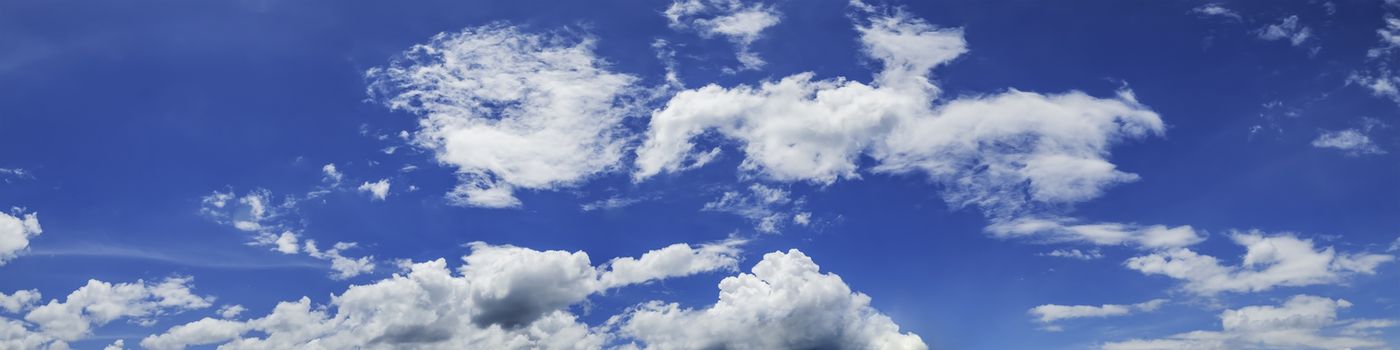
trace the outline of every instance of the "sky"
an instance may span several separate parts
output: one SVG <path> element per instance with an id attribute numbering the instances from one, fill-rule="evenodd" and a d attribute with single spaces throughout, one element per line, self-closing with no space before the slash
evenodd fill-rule
<path id="1" fill-rule="evenodd" d="M 1400 2 L 1389 0 L 1275 1 L 782 1 L 731 0 L 467 1 L 139 1 L 12 1 L 0 3 L 0 229 L 0 349 L 1387 349 L 1400 345 L 1400 158 Z"/>

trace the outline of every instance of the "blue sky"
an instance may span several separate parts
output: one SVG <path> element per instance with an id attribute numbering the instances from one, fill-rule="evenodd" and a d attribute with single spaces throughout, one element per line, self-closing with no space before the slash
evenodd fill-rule
<path id="1" fill-rule="evenodd" d="M 1381 1 L 982 1 L 890 2 L 709 0 L 553 2 L 528 0 L 507 2 L 17 1 L 0 7 L 0 150 L 0 236 L 0 348 L 504 348 L 1283 349 L 1388 348 L 1400 343 L 1400 275 L 1393 257 L 1400 249 L 1399 138 L 1400 3 Z"/>

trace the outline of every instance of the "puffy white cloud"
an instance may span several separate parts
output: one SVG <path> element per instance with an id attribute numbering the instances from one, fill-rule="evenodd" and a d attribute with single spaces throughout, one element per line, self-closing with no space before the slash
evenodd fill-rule
<path id="1" fill-rule="evenodd" d="M 1364 330 L 1394 325 L 1392 320 L 1338 320 L 1337 310 L 1353 306 L 1349 301 L 1306 295 L 1297 295 L 1278 306 L 1252 306 L 1221 312 L 1222 331 L 1194 331 L 1157 339 L 1138 339 L 1104 344 L 1102 348 L 1108 350 L 1118 350 L 1237 349 L 1344 349 L 1383 348 L 1386 344 L 1379 339 L 1363 334 Z"/>
<path id="2" fill-rule="evenodd" d="M 219 308 L 216 313 L 221 317 L 228 319 L 237 317 L 247 309 L 241 305 L 234 304 L 232 305 L 224 305 Z"/>
<path id="3" fill-rule="evenodd" d="M 331 249 L 321 250 L 316 244 L 315 240 L 305 240 L 302 246 L 302 251 L 311 257 L 331 262 L 331 269 L 337 272 L 331 276 L 334 279 L 345 279 L 368 273 L 373 272 L 375 265 L 373 256 L 369 256 L 354 258 L 347 257 L 342 254 L 342 251 L 355 248 L 358 244 L 347 242 L 338 242 L 333 244 Z"/>
<path id="4" fill-rule="evenodd" d="M 388 179 L 381 179 L 375 182 L 365 182 L 356 189 L 361 192 L 369 193 L 374 200 L 385 200 L 389 194 L 390 185 L 391 185 Z"/>
<path id="5" fill-rule="evenodd" d="M 886 173 L 922 172 L 945 187 L 944 198 L 954 206 L 976 205 L 994 212 L 1015 211 L 1031 203 L 1061 204 L 1082 201 L 1098 196 L 1105 187 L 1137 179 L 1105 160 L 1110 146 L 1121 141 L 1161 133 L 1165 130 L 1158 115 L 1136 101 L 1130 92 L 1124 91 L 1114 98 L 1096 98 L 1076 91 L 1052 96 L 1014 90 L 999 94 L 938 101 L 939 89 L 928 77 L 932 68 L 947 63 L 968 50 L 960 29 L 940 29 L 898 10 L 889 16 L 873 16 L 857 27 L 864 53 L 884 65 L 870 84 L 842 79 L 815 80 L 813 73 L 803 73 L 753 86 L 743 85 L 727 88 L 713 85 L 677 92 L 662 109 L 654 111 L 646 139 L 637 152 L 635 179 L 642 180 L 664 172 L 679 172 L 702 162 L 710 152 L 696 151 L 693 139 L 710 132 L 739 142 L 745 156 L 740 169 L 774 180 L 830 184 L 837 180 L 859 178 L 858 160 L 865 156 L 875 161 L 871 172 Z"/>
<path id="6" fill-rule="evenodd" d="M 616 325 L 621 336 L 635 341 L 647 349 L 927 349 L 920 337 L 912 333 L 900 333 L 898 325 L 869 306 L 870 297 L 853 291 L 837 275 L 820 273 L 818 265 L 799 250 L 769 253 L 752 269 L 752 273 L 728 277 L 720 282 L 719 300 L 715 305 L 702 309 L 683 308 L 675 303 L 652 302 L 641 305 L 623 315 L 614 317 L 609 323 Z"/>
<path id="7" fill-rule="evenodd" d="M 1185 247 L 1204 241 L 1205 237 L 1199 234 L 1189 225 L 1170 227 L 1159 225 L 1142 226 L 1133 224 L 1113 223 L 1097 223 L 1079 224 L 1075 219 L 1055 217 L 1045 218 L 1023 217 L 1010 220 L 997 220 L 987 227 L 986 231 L 999 238 L 1022 238 L 1026 237 L 1040 239 L 1049 242 L 1081 242 L 1100 245 L 1129 245 L 1146 249 L 1159 249 Z"/>
<path id="8" fill-rule="evenodd" d="M 1155 299 L 1149 301 L 1133 304 L 1106 304 L 1098 306 L 1088 305 L 1064 305 L 1048 304 L 1036 306 L 1028 311 L 1039 323 L 1049 324 L 1060 320 L 1082 318 L 1099 318 L 1119 316 L 1125 316 L 1137 312 L 1153 312 L 1168 301 L 1164 299 Z M 1059 328 L 1051 326 L 1051 331 Z"/>
<path id="9" fill-rule="evenodd" d="M 303 239 L 296 227 L 301 223 L 294 218 L 298 204 L 312 197 L 285 196 L 279 203 L 271 192 L 265 189 L 257 189 L 240 196 L 231 191 L 223 192 L 217 191 L 203 198 L 201 212 L 216 222 L 252 233 L 249 245 L 267 248 L 283 254 L 296 254 L 303 253 L 310 257 L 331 262 L 332 279 L 345 279 L 372 272 L 375 267 L 374 256 L 353 258 L 344 256 L 342 252 L 357 246 L 352 242 L 337 242 L 329 249 L 324 250 L 318 247 L 313 239 Z M 388 183 L 384 180 L 383 191 L 387 197 Z M 378 198 L 378 193 L 372 193 Z"/>
<path id="10" fill-rule="evenodd" d="M 213 298 L 195 295 L 190 289 L 191 278 L 186 277 L 172 277 L 155 284 L 142 281 L 115 284 L 91 279 L 87 284 L 70 293 L 63 301 L 53 300 L 46 304 L 34 307 L 25 314 L 22 321 L 0 317 L 0 348 L 7 349 L 66 349 L 68 342 L 82 340 L 91 335 L 93 329 L 120 319 L 127 319 L 142 325 L 153 325 L 157 317 L 208 307 Z M 5 312 L 18 313 L 24 309 L 5 307 Z M 30 296 L 36 300 L 39 295 L 35 292 Z"/>
<path id="11" fill-rule="evenodd" d="M 780 15 L 775 8 L 759 3 L 746 4 L 740 0 L 675 0 L 663 14 L 673 29 L 694 30 L 704 37 L 722 36 L 734 44 L 737 51 L 737 58 L 744 69 L 754 70 L 762 67 L 765 63 L 762 58 L 750 50 L 750 45 L 759 38 L 764 30 L 779 23 Z"/>
<path id="12" fill-rule="evenodd" d="M 125 347 L 125 341 L 122 339 L 117 339 L 102 349 L 107 350 L 123 350 Z"/>
<path id="13" fill-rule="evenodd" d="M 1329 148 L 1343 151 L 1350 155 L 1379 154 L 1387 153 L 1372 141 L 1370 137 L 1361 130 L 1355 129 L 1345 129 L 1336 131 L 1323 131 L 1317 138 L 1312 141 L 1312 146 L 1319 148 Z"/>
<path id="14" fill-rule="evenodd" d="M 1299 46 L 1305 43 L 1308 39 L 1312 37 L 1312 32 L 1311 28 L 1299 24 L 1299 19 L 1297 15 L 1293 15 L 1282 19 L 1279 23 L 1268 25 L 1259 29 L 1257 33 L 1259 38 L 1264 40 L 1273 41 L 1282 40 L 1287 41 L 1294 46 Z"/>
<path id="15" fill-rule="evenodd" d="M 648 282 L 676 276 L 685 276 L 707 271 L 722 270 L 732 270 L 737 268 L 739 247 L 748 242 L 740 239 L 731 239 L 717 243 L 701 245 L 697 248 L 686 244 L 676 244 L 657 250 L 650 251 L 637 258 L 624 257 L 611 260 L 607 265 L 607 271 L 602 274 L 599 279 L 602 286 L 608 288 Z"/>
<path id="16" fill-rule="evenodd" d="M 1236 12 L 1216 3 L 1209 3 L 1197 7 L 1192 10 L 1195 13 L 1207 16 L 1214 16 L 1228 18 L 1237 21 L 1241 21 L 1242 17 Z"/>
<path id="17" fill-rule="evenodd" d="M 244 321 L 209 318 L 171 328 L 168 332 L 144 338 L 142 346 L 154 349 L 180 349 L 193 345 L 220 344 L 221 349 L 282 349 L 403 348 L 450 349 L 473 348 L 502 349 L 602 349 L 610 336 L 579 322 L 566 308 L 585 301 L 588 296 L 612 288 L 654 280 L 734 267 L 737 262 L 737 246 L 743 242 L 733 240 L 697 247 L 679 244 L 646 253 L 638 258 L 620 258 L 598 267 L 592 265 L 586 252 L 540 251 L 525 248 L 471 243 L 471 251 L 455 275 L 443 259 L 408 265 L 406 272 L 370 284 L 351 286 L 324 307 L 313 306 L 308 298 L 279 304 L 269 315 Z"/>
<path id="18" fill-rule="evenodd" d="M 1350 254 L 1338 253 L 1331 247 L 1317 249 L 1311 240 L 1298 238 L 1290 234 L 1266 235 L 1256 231 L 1234 233 L 1230 236 L 1234 242 L 1247 248 L 1239 266 L 1224 265 L 1214 257 L 1199 254 L 1186 248 L 1179 248 L 1131 258 L 1124 264 L 1129 268 L 1150 275 L 1162 275 L 1184 281 L 1184 290 L 1201 295 L 1211 295 L 1223 292 L 1255 292 L 1268 290 L 1278 287 L 1315 285 L 1340 282 L 1353 274 L 1373 274 L 1379 265 L 1394 260 L 1394 256 L 1377 254 Z"/>
<path id="19" fill-rule="evenodd" d="M 19 290 L 10 294 L 0 293 L 0 310 L 10 313 L 18 313 L 26 310 L 39 301 L 41 296 L 38 290 Z"/>
<path id="20" fill-rule="evenodd" d="M 719 198 L 704 205 L 702 210 L 732 213 L 743 217 L 754 223 L 756 231 L 767 233 L 778 233 L 786 224 L 793 223 L 806 226 L 811 222 L 811 213 L 801 211 L 804 200 L 800 198 L 794 199 L 789 191 L 760 184 L 752 184 L 744 191 L 726 191 Z"/>
<path id="21" fill-rule="evenodd" d="M 366 74 L 372 82 L 370 91 L 392 109 L 407 111 L 422 116 L 412 142 L 435 153 L 437 161 L 457 168 L 461 182 L 447 197 L 456 204 L 484 207 L 515 207 L 521 204 L 514 194 L 515 189 L 543 190 L 571 186 L 594 175 L 614 169 L 622 157 L 626 141 L 619 126 L 633 102 L 635 77 L 609 71 L 604 62 L 593 54 L 593 40 L 559 33 L 526 33 L 501 23 L 436 35 L 429 43 L 416 45 L 386 67 L 371 69 Z"/>
<path id="22" fill-rule="evenodd" d="M 0 266 L 15 258 L 29 246 L 30 239 L 42 233 L 42 229 L 37 218 L 37 213 L 26 213 L 17 208 L 10 213 L 0 212 Z"/>

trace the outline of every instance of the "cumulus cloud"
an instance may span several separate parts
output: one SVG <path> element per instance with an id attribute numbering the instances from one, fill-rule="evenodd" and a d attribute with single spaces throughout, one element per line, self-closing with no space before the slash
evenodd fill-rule
<path id="1" fill-rule="evenodd" d="M 355 258 L 345 256 L 341 252 L 357 247 L 355 242 L 337 242 L 328 249 L 320 248 L 313 239 L 304 239 L 299 230 L 300 221 L 294 219 L 298 204 L 309 197 L 287 196 L 278 201 L 271 192 L 265 189 L 256 189 L 240 196 L 232 191 L 216 191 L 202 199 L 201 213 L 218 223 L 251 233 L 249 245 L 266 248 L 284 254 L 304 254 L 309 257 L 331 262 L 332 279 L 345 279 L 372 272 L 375 267 L 374 256 L 367 256 Z M 388 186 L 387 179 L 383 190 L 387 194 Z"/>
<path id="2" fill-rule="evenodd" d="M 1259 29 L 1256 33 L 1260 39 L 1271 41 L 1277 41 L 1281 40 L 1289 42 L 1293 46 L 1299 46 L 1303 44 L 1312 37 L 1312 29 L 1304 25 L 1300 25 L 1298 16 L 1292 15 L 1281 20 L 1276 24 L 1271 24 Z"/>
<path id="3" fill-rule="evenodd" d="M 46 304 L 33 307 L 23 316 L 23 321 L 0 316 L 0 348 L 12 349 L 67 349 L 67 343 L 85 339 L 92 335 L 92 329 L 123 319 L 145 326 L 153 325 L 158 317 L 209 307 L 213 298 L 195 295 L 190 289 L 191 278 L 185 277 L 172 277 L 157 283 L 149 283 L 139 280 L 133 283 L 111 283 L 93 280 L 69 294 L 63 301 L 51 300 Z M 5 311 L 14 315 L 28 307 L 12 309 L 7 306 Z M 36 300 L 39 296 L 36 291 L 31 297 Z"/>
<path id="4" fill-rule="evenodd" d="M 759 3 L 746 4 L 740 0 L 677 0 L 672 3 L 663 14 L 672 28 L 680 30 L 694 30 L 702 36 L 708 38 L 720 35 L 736 46 L 737 57 L 743 69 L 754 70 L 762 68 L 765 62 L 760 56 L 750 50 L 750 45 L 759 38 L 764 30 L 780 23 L 780 15 L 775 8 Z"/>
<path id="5" fill-rule="evenodd" d="M 801 211 L 804 200 L 800 198 L 794 199 L 789 191 L 760 184 L 751 184 L 746 190 L 728 191 L 724 192 L 721 197 L 704 205 L 702 210 L 732 213 L 744 217 L 753 223 L 757 231 L 765 233 L 778 233 L 785 225 L 796 224 L 805 226 L 811 224 L 811 213 Z"/>
<path id="6" fill-rule="evenodd" d="M 242 314 L 247 309 L 241 305 L 233 304 L 235 305 L 225 305 L 220 307 L 216 312 L 220 317 L 228 319 L 231 318 L 235 318 Z"/>
<path id="7" fill-rule="evenodd" d="M 1105 159 L 1110 146 L 1122 141 L 1163 133 L 1164 127 L 1158 115 L 1141 104 L 1126 90 L 1111 98 L 1095 98 L 1080 92 L 1049 95 L 1013 90 L 998 94 L 939 100 L 939 88 L 929 79 L 930 71 L 968 51 L 961 30 L 938 28 L 896 9 L 889 15 L 870 16 L 857 26 L 864 54 L 883 65 L 869 84 L 840 78 L 817 80 L 813 73 L 802 73 L 752 86 L 721 87 L 715 84 L 680 92 L 653 113 L 644 143 L 637 150 L 635 179 L 639 181 L 663 173 L 677 172 L 702 164 L 709 152 L 696 150 L 695 139 L 710 133 L 738 142 L 745 156 L 740 170 L 775 181 L 803 181 L 822 185 L 861 177 L 860 160 L 866 156 L 874 161 L 869 173 L 923 173 L 944 187 L 943 196 L 954 207 L 974 205 L 991 212 L 1015 211 L 1031 204 L 1064 204 L 1095 198 L 1110 185 L 1137 180 L 1136 175 L 1120 171 Z"/>
<path id="8" fill-rule="evenodd" d="M 819 268 L 809 257 L 797 250 L 765 254 L 763 261 L 753 267 L 752 273 L 728 277 L 720 282 L 719 300 L 712 306 L 701 309 L 684 308 L 674 303 L 651 302 L 640 305 L 632 310 L 609 321 L 618 327 L 621 336 L 639 343 L 646 349 L 927 349 L 920 336 L 910 333 L 902 333 L 893 321 L 869 306 L 870 297 L 852 290 L 836 275 L 820 272 Z"/>
<path id="9" fill-rule="evenodd" d="M 389 194 L 390 184 L 389 179 L 382 179 L 375 182 L 365 182 L 357 188 L 358 191 L 370 194 L 371 198 L 375 200 L 385 200 Z"/>
<path id="10" fill-rule="evenodd" d="M 1151 312 L 1156 310 L 1166 303 L 1167 299 L 1156 299 L 1134 304 L 1107 304 L 1098 306 L 1088 305 L 1064 305 L 1048 304 L 1037 306 L 1027 311 L 1036 321 L 1047 325 L 1045 329 L 1058 331 L 1059 327 L 1050 324 L 1060 320 L 1083 318 L 1100 318 L 1120 316 L 1124 316 L 1139 312 Z"/>
<path id="11" fill-rule="evenodd" d="M 326 349 L 355 348 L 396 348 L 583 349 L 601 349 L 611 336 L 579 322 L 566 308 L 585 301 L 588 296 L 611 289 L 660 279 L 733 268 L 737 263 L 737 247 L 743 242 L 734 240 L 699 246 L 680 244 L 649 252 L 637 258 L 618 258 L 595 268 L 585 252 L 541 251 L 512 246 L 470 243 L 471 250 L 454 274 L 443 259 L 408 265 L 407 272 L 369 284 L 352 286 L 332 300 L 329 306 L 313 306 L 308 298 L 278 304 L 269 315 L 244 321 L 208 318 L 174 327 L 167 332 L 142 339 L 142 346 L 153 349 L 179 349 L 195 345 L 219 344 L 226 349 L 303 348 Z"/>
<path id="12" fill-rule="evenodd" d="M 1226 18 L 1235 20 L 1236 21 L 1241 21 L 1242 17 L 1237 13 L 1219 4 L 1211 3 L 1203 5 L 1197 7 L 1192 10 L 1195 13 L 1205 16 L 1213 16 Z"/>
<path id="13" fill-rule="evenodd" d="M 1239 265 L 1225 265 L 1217 258 L 1200 254 L 1186 248 L 1179 248 L 1131 258 L 1124 264 L 1129 268 L 1150 275 L 1162 275 L 1183 281 L 1184 290 L 1200 295 L 1212 295 L 1223 292 L 1258 292 L 1280 287 L 1303 286 L 1343 282 L 1347 277 L 1357 274 L 1373 274 L 1380 265 L 1395 259 L 1389 255 L 1358 253 L 1338 253 L 1331 247 L 1317 248 L 1311 240 L 1299 238 L 1290 234 L 1266 235 L 1257 231 L 1232 233 L 1231 240 L 1247 249 Z"/>
<path id="14" fill-rule="evenodd" d="M 386 67 L 371 69 L 366 73 L 371 82 L 370 93 L 391 108 L 420 115 L 419 128 L 413 135 L 413 143 L 434 153 L 438 162 L 456 167 L 460 178 L 458 186 L 448 194 L 448 200 L 459 205 L 496 208 L 520 206 L 514 194 L 517 189 L 546 190 L 574 185 L 592 176 L 613 170 L 622 157 L 626 141 L 619 126 L 631 105 L 636 77 L 609 71 L 605 63 L 593 53 L 594 39 L 561 33 L 526 33 L 505 24 L 493 24 L 435 36 L 430 42 L 412 47 Z"/>
<path id="15" fill-rule="evenodd" d="M 1196 331 L 1178 334 L 1158 339 L 1138 339 L 1104 344 L 1102 348 L 1106 350 L 1245 349 L 1265 348 L 1270 349 L 1345 349 L 1384 348 L 1386 343 L 1366 333 L 1370 329 L 1393 326 L 1394 322 L 1390 320 L 1338 320 L 1338 311 L 1353 306 L 1349 301 L 1297 294 L 1279 306 L 1252 306 L 1223 311 L 1220 315 L 1222 331 Z"/>
<path id="16" fill-rule="evenodd" d="M 31 239 L 42 233 L 42 229 L 37 218 L 37 213 L 26 213 L 17 208 L 8 213 L 0 212 L 0 266 L 13 259 L 28 248 Z"/>
<path id="17" fill-rule="evenodd" d="M 1334 131 L 1324 131 L 1315 139 L 1311 143 L 1313 147 L 1337 149 L 1344 152 L 1349 155 L 1384 154 L 1387 152 L 1373 142 L 1371 138 L 1361 130 L 1355 129 L 1345 129 Z"/>
<path id="18" fill-rule="evenodd" d="M 1188 225 L 1173 227 L 1158 225 L 1145 226 L 1119 223 L 1079 223 L 1074 219 L 1054 217 L 1046 218 L 1024 217 L 1011 220 L 999 220 L 988 226 L 986 231 L 999 238 L 1024 238 L 1039 239 L 1046 242 L 1079 242 L 1100 245 L 1128 245 L 1144 249 L 1159 249 L 1185 247 L 1204 241 L 1205 237 Z"/>
<path id="19" fill-rule="evenodd" d="M 38 290 L 19 290 L 9 294 L 0 292 L 0 310 L 10 313 L 20 313 L 29 308 L 40 300 L 41 296 Z"/>

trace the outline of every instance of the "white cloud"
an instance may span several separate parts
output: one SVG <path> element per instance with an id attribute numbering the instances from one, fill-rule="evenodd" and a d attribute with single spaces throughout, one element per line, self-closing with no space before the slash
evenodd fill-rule
<path id="1" fill-rule="evenodd" d="M 1057 257 L 1081 260 L 1095 260 L 1103 257 L 1102 253 L 1096 249 L 1091 250 L 1069 249 L 1057 249 L 1050 252 L 1041 254 L 1043 256 Z"/>
<path id="2" fill-rule="evenodd" d="M 645 198 L 632 198 L 613 196 L 608 198 L 586 203 L 580 205 L 580 210 L 584 211 L 607 210 L 617 209 L 627 207 L 645 200 Z"/>
<path id="3" fill-rule="evenodd" d="M 1242 17 L 1237 13 L 1219 4 L 1211 3 L 1196 7 L 1192 11 L 1199 14 L 1207 16 L 1215 16 L 1227 18 L 1237 21 L 1241 21 Z"/>
<path id="4" fill-rule="evenodd" d="M 1400 104 L 1400 89 L 1396 89 L 1400 84 L 1400 77 L 1392 73 L 1390 64 L 1395 61 L 1391 58 L 1400 46 L 1400 19 L 1394 13 L 1385 15 L 1385 26 L 1376 31 L 1380 39 L 1378 45 L 1367 52 L 1368 62 L 1371 66 L 1366 69 L 1353 73 L 1348 79 L 1347 83 L 1361 86 L 1369 90 L 1375 97 L 1387 98 Z"/>
<path id="5" fill-rule="evenodd" d="M 344 174 L 338 170 L 334 163 L 328 163 L 322 167 L 323 177 L 323 181 L 330 183 L 333 186 L 340 184 L 344 178 Z"/>
<path id="6" fill-rule="evenodd" d="M 1143 350 L 1156 349 L 1165 350 L 1190 349 L 1335 349 L 1385 348 L 1385 342 L 1363 333 L 1368 329 L 1391 326 L 1394 322 L 1387 320 L 1338 320 L 1337 310 L 1353 306 L 1349 301 L 1306 295 L 1297 295 L 1278 306 L 1252 306 L 1221 312 L 1222 331 L 1196 331 L 1178 334 L 1158 339 L 1138 339 L 1104 344 L 1102 348 L 1106 350 Z"/>
<path id="7" fill-rule="evenodd" d="M 1175 249 L 1132 258 L 1124 264 L 1129 268 L 1150 275 L 1162 275 L 1184 281 L 1184 290 L 1201 295 L 1212 295 L 1222 292 L 1258 292 L 1280 287 L 1303 286 L 1343 282 L 1349 276 L 1357 274 L 1373 274 L 1379 265 L 1394 260 L 1394 256 L 1375 254 L 1350 254 L 1338 253 L 1331 247 L 1317 249 L 1311 240 L 1297 238 L 1291 234 L 1265 235 L 1257 231 L 1235 233 L 1230 236 L 1234 242 L 1247 248 L 1239 266 L 1223 265 L 1218 259 L 1183 248 Z"/>
<path id="8" fill-rule="evenodd" d="M 0 212 L 0 266 L 13 259 L 28 248 L 31 239 L 42 233 L 42 229 L 37 218 L 37 213 L 26 213 L 17 208 L 8 213 Z"/>
<path id="9" fill-rule="evenodd" d="M 910 333 L 902 333 L 894 322 L 869 306 L 870 297 L 853 291 L 837 275 L 820 273 L 818 265 L 798 250 L 786 252 L 769 253 L 752 269 L 752 273 L 729 277 L 720 282 L 719 300 L 715 305 L 702 309 L 683 308 L 673 303 L 652 302 L 640 305 L 624 315 L 614 317 L 609 323 L 617 326 L 622 337 L 639 342 L 647 349 L 927 349 L 920 336 Z"/>
<path id="10" fill-rule="evenodd" d="M 1045 324 L 1049 324 L 1060 320 L 1082 318 L 1100 318 L 1120 316 L 1124 316 L 1139 312 L 1151 312 L 1156 310 L 1166 303 L 1167 299 L 1156 299 L 1134 304 L 1107 304 L 1098 306 L 1088 305 L 1065 305 L 1047 304 L 1034 307 L 1027 312 L 1039 322 Z"/>
<path id="11" fill-rule="evenodd" d="M 1316 139 L 1312 141 L 1312 146 L 1319 148 L 1329 148 L 1341 150 L 1351 155 L 1374 154 L 1384 154 L 1386 151 L 1377 146 L 1367 135 L 1355 129 L 1346 129 L 1338 131 L 1324 131 Z"/>
<path id="12" fill-rule="evenodd" d="M 123 350 L 125 345 L 124 340 L 122 339 L 117 339 L 107 346 L 102 349 L 107 350 Z"/>
<path id="13" fill-rule="evenodd" d="M 365 182 L 356 189 L 361 192 L 369 193 L 374 200 L 385 200 L 389 194 L 390 184 L 389 179 L 382 179 L 375 182 Z"/>
<path id="14" fill-rule="evenodd" d="M 311 257 L 331 262 L 331 269 L 337 273 L 330 276 L 334 279 L 346 279 L 372 272 L 376 267 L 373 256 L 368 256 L 356 258 L 347 257 L 341 254 L 342 251 L 357 247 L 357 244 L 350 242 L 338 242 L 332 245 L 332 249 L 322 250 L 318 248 L 314 240 L 305 240 L 302 246 L 302 251 Z"/>
<path id="15" fill-rule="evenodd" d="M 235 305 L 224 305 L 219 308 L 216 313 L 221 317 L 226 319 L 235 318 L 244 312 L 247 309 L 241 305 L 233 304 Z"/>
<path id="16" fill-rule="evenodd" d="M 676 244 L 644 254 L 639 258 L 624 257 L 611 260 L 607 265 L 607 271 L 600 276 L 599 280 L 604 289 L 647 282 L 677 276 L 685 276 L 703 272 L 718 270 L 733 270 L 737 267 L 739 247 L 748 241 L 736 239 L 731 239 L 717 243 L 702 245 L 697 248 L 684 244 Z"/>
<path id="17" fill-rule="evenodd" d="M 38 290 L 19 290 L 10 294 L 0 293 L 0 310 L 10 313 L 20 313 L 29 308 L 39 301 L 41 296 Z"/>
<path id="18" fill-rule="evenodd" d="M 751 44 L 759 38 L 764 30 L 779 23 L 780 15 L 775 8 L 758 3 L 746 4 L 740 0 L 675 0 L 663 14 L 672 28 L 682 30 L 694 30 L 704 37 L 722 36 L 736 46 L 737 57 L 743 69 L 756 70 L 765 65 L 764 60 L 750 50 Z"/>
<path id="19" fill-rule="evenodd" d="M 331 262 L 332 279 L 345 279 L 371 272 L 375 269 L 374 256 L 354 258 L 346 257 L 340 253 L 357 245 L 352 242 L 336 242 L 331 249 L 323 250 L 317 247 L 314 240 L 302 238 L 296 227 L 300 222 L 294 219 L 297 205 L 310 197 L 285 196 L 278 205 L 271 192 L 265 189 L 257 189 L 240 196 L 231 191 L 225 192 L 217 191 L 203 198 L 201 212 L 206 216 L 218 223 L 227 225 L 252 234 L 248 245 L 262 247 L 284 254 L 293 254 L 304 253 L 310 257 Z M 387 196 L 387 181 L 384 188 Z"/>
<path id="20" fill-rule="evenodd" d="M 609 71 L 604 62 L 593 54 L 594 39 L 555 33 L 528 34 L 501 23 L 436 35 L 429 43 L 414 46 L 387 67 L 368 70 L 372 93 L 392 109 L 407 111 L 421 116 L 419 129 L 412 137 L 416 145 L 433 151 L 438 161 L 458 168 L 460 182 L 448 198 L 457 204 L 482 207 L 515 207 L 521 204 L 514 194 L 515 189 L 547 190 L 574 185 L 592 176 L 613 170 L 621 159 L 626 142 L 620 124 L 630 106 L 636 77 Z"/>
<path id="21" fill-rule="evenodd" d="M 408 271 L 370 284 L 350 286 L 344 293 L 333 297 L 329 306 L 313 306 L 308 298 L 279 304 L 269 315 L 244 321 L 208 318 L 172 328 L 165 333 L 144 338 L 142 346 L 154 349 L 178 349 L 193 345 L 220 344 L 222 349 L 305 348 L 321 349 L 409 347 L 431 349 L 601 349 L 610 336 L 577 321 L 566 308 L 585 301 L 588 296 L 625 285 L 734 267 L 739 240 L 695 247 L 679 244 L 646 253 L 639 258 L 620 258 L 594 268 L 585 252 L 539 251 L 519 247 L 488 245 L 480 242 L 469 244 L 472 250 L 455 275 L 443 259 L 408 265 Z"/>
<path id="22" fill-rule="evenodd" d="M 66 349 L 68 342 L 83 340 L 91 336 L 93 327 L 99 327 L 120 319 L 125 319 L 144 326 L 154 324 L 157 317 L 208 307 L 213 298 L 198 296 L 192 293 L 189 285 L 192 279 L 185 277 L 173 277 L 154 284 L 141 281 L 114 284 L 90 279 L 87 284 L 70 293 L 62 302 L 55 299 L 46 304 L 34 307 L 25 314 L 22 321 L 0 317 L 0 348 L 31 349 L 43 348 Z M 7 313 L 16 313 L 22 309 L 6 309 Z"/>
<path id="23" fill-rule="evenodd" d="M 1138 179 L 1105 160 L 1110 146 L 1121 141 L 1164 132 L 1159 116 L 1136 101 L 1128 90 L 1106 100 L 1075 92 L 1050 96 L 1014 90 L 995 95 L 967 97 L 936 103 L 940 90 L 929 78 L 930 71 L 968 51 L 960 29 L 941 29 L 896 10 L 890 16 L 875 16 L 857 27 L 864 53 L 884 65 L 870 84 L 842 79 L 814 80 L 813 73 L 803 73 L 755 86 L 741 85 L 729 88 L 712 85 L 676 93 L 663 108 L 654 112 L 645 142 L 637 151 L 635 179 L 639 181 L 666 172 L 678 172 L 694 166 L 706 152 L 697 152 L 693 139 L 710 132 L 739 142 L 745 156 L 740 169 L 773 180 L 830 184 L 839 179 L 859 179 L 858 162 L 865 155 L 875 161 L 871 173 L 922 172 L 945 187 L 944 198 L 955 207 L 974 205 L 997 212 L 1018 210 L 1030 203 L 1053 204 L 1078 202 L 1096 197 L 1108 186 Z"/>
<path id="24" fill-rule="evenodd" d="M 1170 227 L 1159 225 L 1144 226 L 1132 224 L 1114 223 L 1098 223 L 1080 224 L 1074 219 L 1055 217 L 1045 218 L 1023 217 L 1011 220 L 997 220 L 987 227 L 986 231 L 999 238 L 1034 238 L 1049 242 L 1081 242 L 1100 245 L 1129 245 L 1145 249 L 1159 249 L 1185 247 L 1204 241 L 1205 237 L 1199 234 L 1189 225 Z"/>
<path id="25" fill-rule="evenodd" d="M 752 184 L 744 191 L 726 191 L 719 198 L 704 205 L 702 210 L 732 213 L 743 217 L 754 223 L 756 231 L 767 233 L 776 233 L 790 223 L 794 223 L 805 226 L 811 222 L 811 213 L 802 212 L 803 198 L 793 199 L 789 191 L 779 188 L 771 187 L 760 184 Z"/>
<path id="26" fill-rule="evenodd" d="M 1258 30 L 1258 38 L 1269 41 L 1286 40 L 1294 46 L 1300 46 L 1313 36 L 1311 28 L 1299 24 L 1299 19 L 1297 15 L 1292 15 L 1281 20 L 1279 23 L 1266 26 Z"/>

